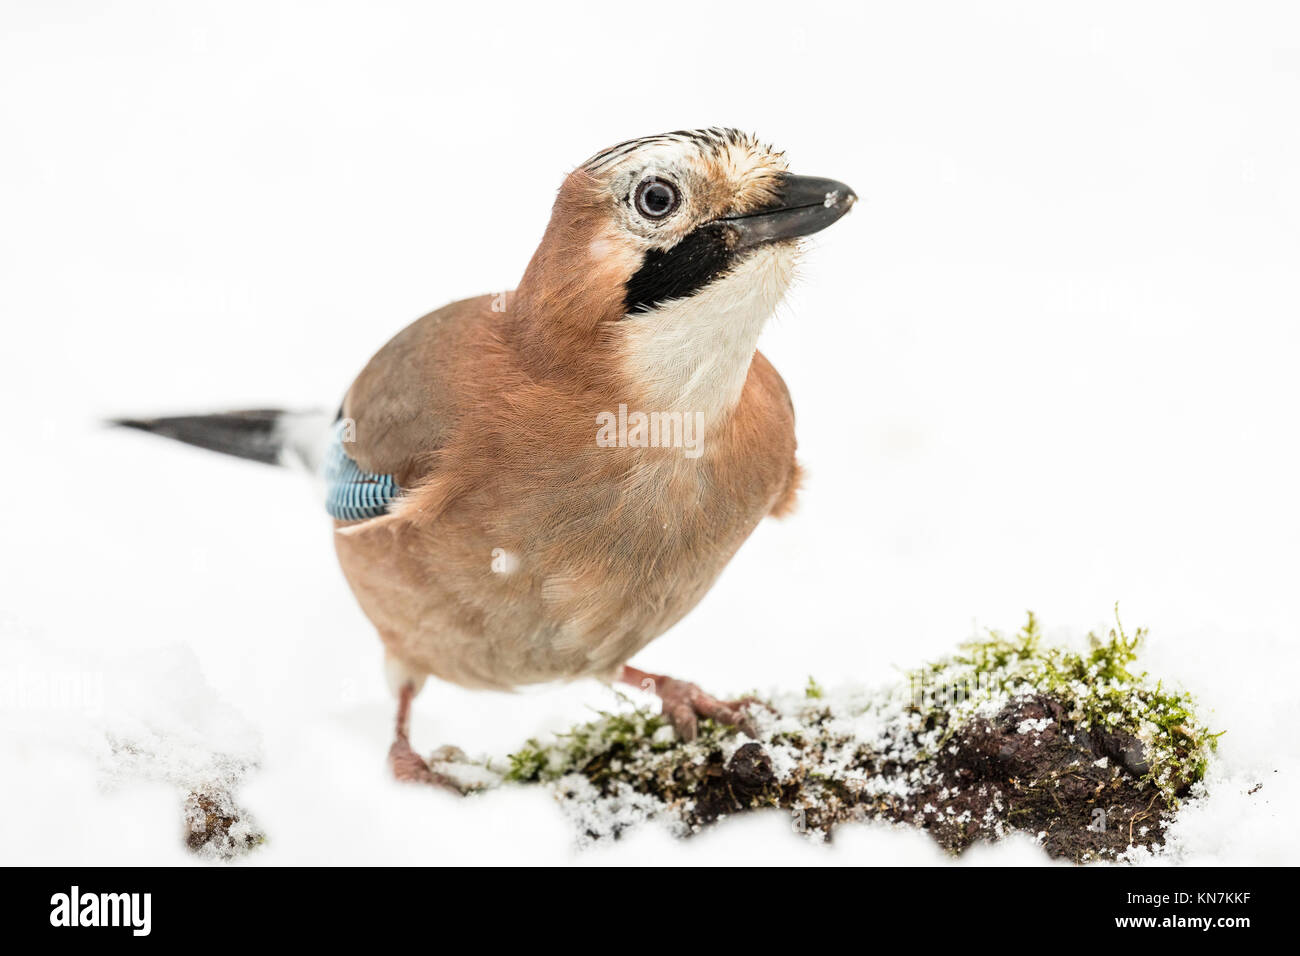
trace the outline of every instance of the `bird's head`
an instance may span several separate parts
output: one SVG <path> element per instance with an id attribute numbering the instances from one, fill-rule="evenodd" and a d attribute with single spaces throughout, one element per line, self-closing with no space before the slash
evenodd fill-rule
<path id="1" fill-rule="evenodd" d="M 537 334 L 559 362 L 575 349 L 599 352 L 603 365 L 618 368 L 637 399 L 665 409 L 725 411 L 737 401 L 762 327 L 778 305 L 793 276 L 800 240 L 841 219 L 858 198 L 848 186 L 833 180 L 790 174 L 783 154 L 736 130 L 714 128 L 668 133 L 624 142 L 596 154 L 567 176 L 557 199 L 549 228 L 518 290 Z"/>

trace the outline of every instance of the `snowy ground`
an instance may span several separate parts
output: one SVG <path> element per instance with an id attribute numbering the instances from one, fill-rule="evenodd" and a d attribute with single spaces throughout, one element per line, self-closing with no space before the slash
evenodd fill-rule
<path id="1" fill-rule="evenodd" d="M 1181 862 L 1294 863 L 1299 744 L 1291 716 L 1300 636 L 1296 426 L 1300 227 L 1300 52 L 1283 4 L 1238 9 L 1097 4 L 1052 20 L 1035 5 L 803 7 L 793 23 L 783 3 L 738 21 L 730 10 L 660 3 L 655 15 L 699 25 L 728 55 L 685 41 L 657 50 L 653 84 L 625 75 L 645 36 L 642 8 L 563 16 L 531 6 L 504 20 L 496 8 L 265 4 L 105 7 L 20 1 L 0 15 L 0 120 L 11 134 L 0 160 L 0 392 L 6 403 L 0 556 L 0 863 L 187 862 L 179 827 L 184 787 L 246 772 L 239 796 L 269 838 L 247 863 L 446 862 L 943 862 L 923 834 L 861 826 L 824 848 L 794 838 L 784 814 L 730 822 L 684 844 L 649 827 L 609 847 L 575 853 L 570 825 L 540 790 L 498 790 L 470 802 L 389 783 L 383 763 L 392 717 L 376 641 L 334 566 L 326 519 L 299 477 L 96 426 L 108 414 L 335 403 L 363 360 L 406 321 L 453 298 L 512 286 L 542 230 L 559 177 L 595 149 L 634 134 L 718 123 L 754 128 L 787 150 L 794 169 L 850 182 L 864 202 L 814 245 L 798 288 L 762 345 L 791 385 L 808 479 L 799 513 L 757 532 L 704 603 L 639 662 L 719 691 L 882 682 L 987 626 L 1014 629 L 1031 607 L 1059 640 L 1107 625 L 1116 599 L 1128 624 L 1152 629 L 1144 665 L 1193 691 L 1223 737 L 1207 800 L 1184 810 L 1170 859 Z M 415 743 L 499 754 L 611 704 L 610 691 L 587 683 L 501 696 L 432 684 L 416 705 Z M 970 852 L 962 863 L 1046 862 L 1037 847 L 1016 840 Z M 772 76 L 736 63 L 735 50 L 768 51 L 774 15 L 786 46 Z"/>

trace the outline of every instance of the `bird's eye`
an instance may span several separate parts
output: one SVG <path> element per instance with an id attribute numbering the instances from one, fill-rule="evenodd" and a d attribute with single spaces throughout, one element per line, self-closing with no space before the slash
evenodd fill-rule
<path id="1" fill-rule="evenodd" d="M 639 184 L 635 196 L 636 207 L 640 213 L 648 219 L 659 220 L 665 218 L 677 209 L 680 202 L 680 194 L 673 184 L 665 180 L 652 177 L 644 180 Z"/>

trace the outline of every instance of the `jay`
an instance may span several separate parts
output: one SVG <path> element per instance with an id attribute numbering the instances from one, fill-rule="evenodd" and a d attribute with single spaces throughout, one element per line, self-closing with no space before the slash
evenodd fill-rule
<path id="1" fill-rule="evenodd" d="M 337 418 L 264 410 L 117 421 L 184 442 L 269 463 L 304 462 L 323 474 L 338 560 L 356 598 L 383 641 L 386 673 L 397 700 L 396 738 L 388 757 L 398 779 L 450 786 L 410 745 L 410 703 L 430 675 L 468 687 L 495 689 L 585 677 L 630 683 L 654 692 L 679 735 L 692 739 L 702 716 L 746 728 L 745 701 L 718 700 L 691 683 L 639 670 L 628 661 L 695 607 L 761 518 L 790 511 L 799 481 L 792 404 L 783 379 L 755 346 L 792 279 L 803 238 L 839 220 L 857 199 L 840 181 L 790 174 L 782 154 L 736 130 L 715 128 L 642 137 L 599 152 L 564 178 L 543 238 L 514 291 L 455 302 L 414 321 L 372 357 L 348 390 Z"/>

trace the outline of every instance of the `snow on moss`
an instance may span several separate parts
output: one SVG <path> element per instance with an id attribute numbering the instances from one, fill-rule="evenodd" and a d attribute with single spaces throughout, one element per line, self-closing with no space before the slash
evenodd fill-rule
<path id="1" fill-rule="evenodd" d="M 790 812 L 796 830 L 828 838 L 835 824 L 871 818 L 923 827 L 954 853 L 978 839 L 997 839 L 1010 829 L 1026 829 L 1054 854 L 1082 861 L 1117 857 L 1133 846 L 1158 847 L 1165 824 L 1193 783 L 1202 777 L 1216 738 L 1195 716 L 1190 698 L 1133 669 L 1144 631 L 1128 636 L 1119 622 L 1105 637 L 1090 635 L 1086 651 L 1046 645 L 1032 614 L 1019 633 L 965 643 L 953 655 L 920 667 L 892 687 L 825 690 L 812 679 L 800 691 L 772 695 L 750 711 L 758 735 L 754 741 L 705 719 L 695 742 L 680 742 L 661 716 L 627 705 L 547 741 L 532 740 L 510 757 L 506 780 L 550 785 L 586 841 L 607 838 L 645 820 L 658 820 L 685 835 L 730 814 L 773 806 Z"/>

